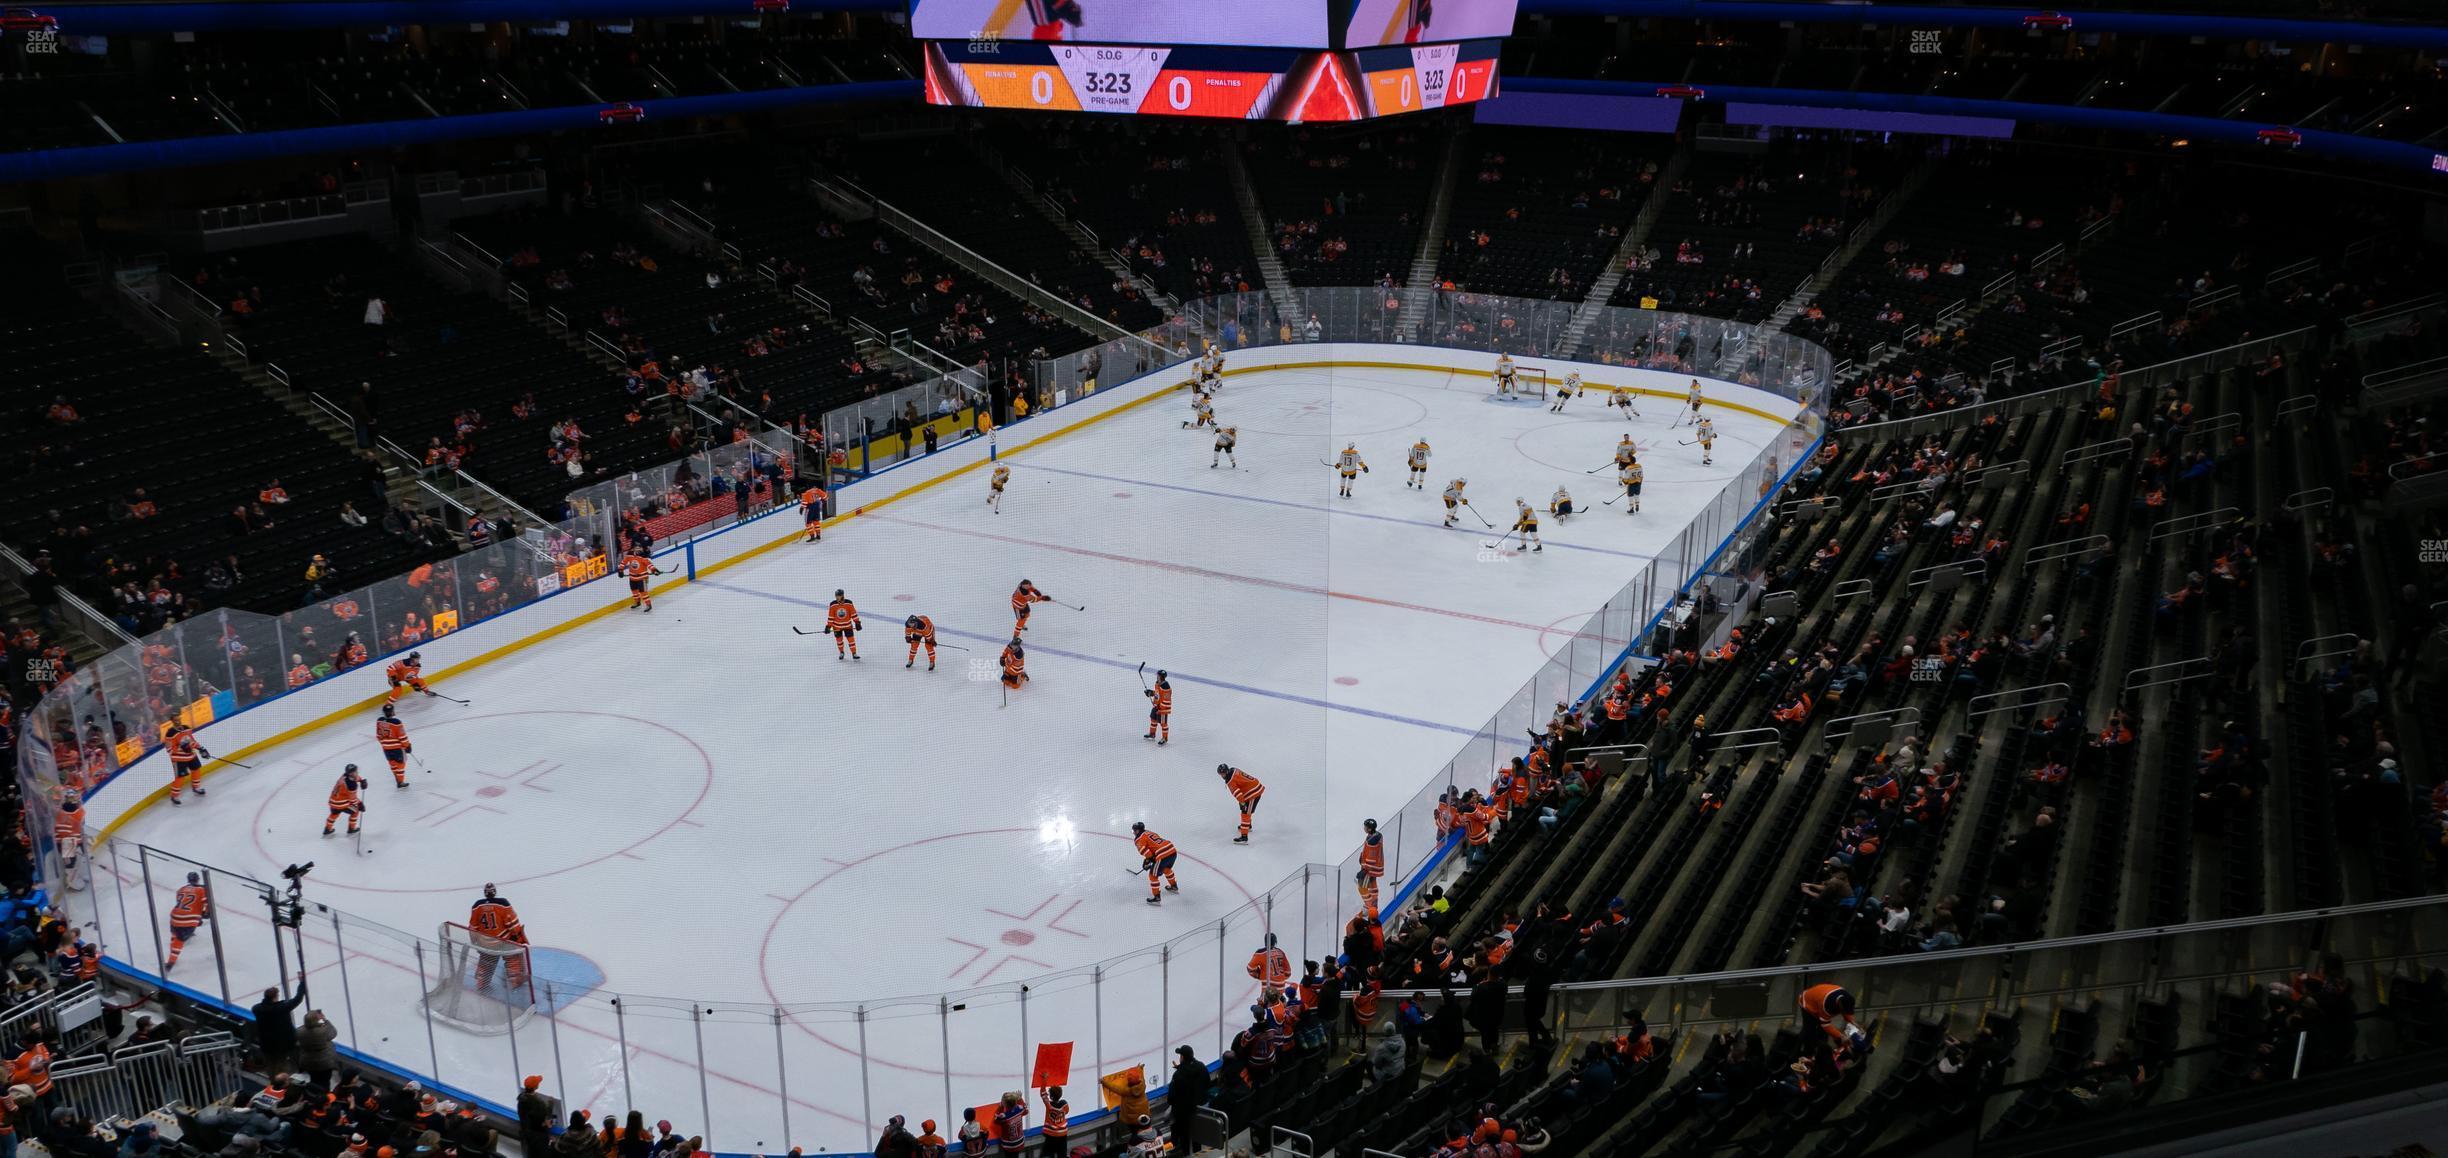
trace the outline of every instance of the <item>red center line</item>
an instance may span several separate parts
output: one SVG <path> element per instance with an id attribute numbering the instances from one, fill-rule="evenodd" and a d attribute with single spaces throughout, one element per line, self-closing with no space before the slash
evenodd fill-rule
<path id="1" fill-rule="evenodd" d="M 1054 551 L 1147 568 L 1298 593 L 1334 598 L 1540 633 L 1551 633 L 1548 626 L 1342 591 L 1312 585 L 1228 573 L 1181 563 L 1167 562 L 967 528 L 953 527 L 896 516 L 870 513 L 867 518 L 917 528 Z M 1603 640 L 1619 644 L 1625 641 Z"/>

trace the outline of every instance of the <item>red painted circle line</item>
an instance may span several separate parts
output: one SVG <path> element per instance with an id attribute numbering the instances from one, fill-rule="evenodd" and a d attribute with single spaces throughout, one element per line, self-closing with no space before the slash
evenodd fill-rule
<path id="1" fill-rule="evenodd" d="M 584 869 L 627 854 L 663 836 L 687 820 L 709 795 L 715 774 L 712 762 L 702 745 L 684 733 L 661 723 L 621 713 L 578 709 L 537 709 L 464 716 L 418 724 L 420 728 L 436 729 L 493 719 L 528 716 L 571 715 L 618 719 L 662 731 L 688 745 L 699 758 L 704 773 L 696 798 L 663 826 L 634 842 L 584 861 L 548 871 L 513 877 L 492 876 L 492 883 L 505 886 L 540 880 Z M 260 803 L 248 827 L 251 843 L 266 865 L 280 865 L 287 862 L 270 854 L 261 841 L 266 810 L 299 778 L 323 771 L 310 767 L 301 769 Z M 318 886 L 355 892 L 389 894 L 468 893 L 481 887 L 485 879 L 466 884 L 411 888 L 385 888 L 317 878 Z"/>

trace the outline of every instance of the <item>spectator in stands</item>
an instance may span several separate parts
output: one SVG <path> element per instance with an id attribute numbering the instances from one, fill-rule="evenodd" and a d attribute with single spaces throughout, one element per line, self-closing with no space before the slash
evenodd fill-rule
<path id="1" fill-rule="evenodd" d="M 539 1092 L 543 1079 L 541 1075 L 528 1075 L 523 1079 L 520 1092 L 516 1100 L 516 1110 L 522 1154 L 530 1158 L 545 1158 L 550 1153 L 553 1139 L 552 1099 Z"/>
<path id="2" fill-rule="evenodd" d="M 552 1152 L 556 1158 L 603 1158 L 605 1148 L 599 1133 L 591 1124 L 589 1112 L 583 1109 L 570 1111 L 566 1127 L 552 1143 Z"/>
<path id="3" fill-rule="evenodd" d="M 298 1064 L 317 1089 L 326 1089 L 340 1068 L 336 1045 L 337 1029 L 320 1009 L 309 1009 L 297 1034 Z"/>
<path id="4" fill-rule="evenodd" d="M 297 991 L 293 997 L 282 999 L 277 988 L 265 988 L 262 999 L 251 1008 L 257 1043 L 265 1071 L 287 1073 L 297 1053 L 297 1029 L 291 1018 L 294 1011 L 307 999 L 306 977 L 301 974 L 297 982 Z"/>
<path id="5" fill-rule="evenodd" d="M 1370 1055 L 1370 1078 L 1376 1085 L 1383 1086 L 1395 1083 L 1403 1077 L 1407 1068 L 1407 1053 L 1404 1039 L 1396 1028 L 1390 1027 L 1384 1031 Z"/>

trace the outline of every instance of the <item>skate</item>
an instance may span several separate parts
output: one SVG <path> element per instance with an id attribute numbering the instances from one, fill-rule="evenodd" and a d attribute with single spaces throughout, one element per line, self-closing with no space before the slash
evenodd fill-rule
<path id="1" fill-rule="evenodd" d="M 931 660 L 929 666 L 928 671 L 932 672 L 936 670 L 936 666 L 935 662 Z"/>
<path id="2" fill-rule="evenodd" d="M 914 660 L 905 663 L 905 669 L 914 668 Z"/>
<path id="3" fill-rule="evenodd" d="M 199 784 L 193 785 L 193 790 L 197 796 L 202 797 L 206 795 L 206 790 Z"/>
<path id="4" fill-rule="evenodd" d="M 332 838 L 335 834 L 335 830 L 327 828 L 320 834 L 325 838 Z"/>
<path id="5" fill-rule="evenodd" d="M 1162 902 L 1160 895 L 1152 895 L 1145 899 L 1147 904 L 1160 906 Z"/>
<path id="6" fill-rule="evenodd" d="M 1166 891 L 1178 894 L 1180 890 L 1177 883 L 1168 883 L 1166 886 Z"/>
<path id="7" fill-rule="evenodd" d="M 1161 747 L 1166 745 L 1169 741 L 1169 736 L 1158 739 L 1158 746 Z"/>
<path id="8" fill-rule="evenodd" d="M 1249 838 L 1247 834 L 1241 834 L 1234 837 L 1232 843 L 1241 844 L 1245 845 L 1249 843 Z"/>
<path id="9" fill-rule="evenodd" d="M 1153 731 L 1143 734 L 1143 739 L 1147 739 L 1151 740 L 1156 739 L 1155 733 Z"/>
<path id="10" fill-rule="evenodd" d="M 1542 544 L 1534 545 L 1533 550 L 1535 552 L 1543 552 L 1543 542 Z"/>
<path id="11" fill-rule="evenodd" d="M 172 797 L 170 802 L 174 807 L 183 805 L 183 801 L 177 797 Z"/>

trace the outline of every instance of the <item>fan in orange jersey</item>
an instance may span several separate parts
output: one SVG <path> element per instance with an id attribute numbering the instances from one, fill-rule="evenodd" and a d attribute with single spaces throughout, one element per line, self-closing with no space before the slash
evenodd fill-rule
<path id="1" fill-rule="evenodd" d="M 632 609 L 651 612 L 653 608 L 652 598 L 648 591 L 648 582 L 656 572 L 650 556 L 642 551 L 629 553 L 622 562 L 622 572 L 628 581 Z"/>
<path id="2" fill-rule="evenodd" d="M 820 542 L 822 537 L 823 504 L 828 494 L 819 487 L 811 486 L 799 496 L 805 530 L 804 542 Z"/>
<path id="3" fill-rule="evenodd" d="M 335 782 L 328 799 L 328 816 L 321 835 L 329 837 L 334 835 L 336 822 L 344 814 L 348 816 L 348 830 L 353 836 L 360 831 L 360 819 L 365 809 L 361 793 L 366 783 L 359 775 L 357 764 L 347 764 L 340 778 Z"/>
<path id="4" fill-rule="evenodd" d="M 1226 763 L 1218 763 L 1216 771 L 1237 802 L 1239 813 L 1239 829 L 1233 843 L 1248 844 L 1254 811 L 1264 793 L 1264 785 L 1253 776 Z"/>
<path id="5" fill-rule="evenodd" d="M 937 643 L 935 628 L 929 617 L 913 614 L 905 620 L 905 639 L 909 646 L 909 656 L 904 668 L 912 668 L 922 644 L 929 660 L 929 672 L 936 669 Z"/>
<path id="6" fill-rule="evenodd" d="M 1134 846 L 1142 857 L 1142 868 L 1147 874 L 1150 891 L 1147 904 L 1160 905 L 1162 901 L 1159 883 L 1161 877 L 1164 891 L 1180 892 L 1174 870 L 1178 854 L 1176 847 L 1172 842 L 1147 829 L 1143 822 L 1134 822 L 1132 826 Z"/>
<path id="7" fill-rule="evenodd" d="M 1011 608 L 1015 618 L 1015 634 L 1026 631 L 1033 603 L 1051 601 L 1051 597 L 1035 587 L 1031 581 L 1023 579 L 1016 588 L 1011 598 Z"/>
<path id="8" fill-rule="evenodd" d="M 409 655 L 388 665 L 385 673 L 390 687 L 386 697 L 389 702 L 395 702 L 408 690 L 412 689 L 418 692 L 431 695 L 421 675 L 421 653 L 412 651 Z"/>
<path id="9" fill-rule="evenodd" d="M 1001 660 L 1002 673 L 1001 680 L 1006 689 L 1015 689 L 1029 679 L 1025 669 L 1025 653 L 1020 640 L 1015 636 L 1002 651 Z"/>
<path id="10" fill-rule="evenodd" d="M 181 795 L 186 788 L 192 786 L 199 797 L 207 795 L 200 782 L 202 763 L 211 755 L 200 744 L 187 724 L 182 721 L 174 721 L 169 726 L 165 736 L 165 744 L 175 773 L 169 798 L 174 806 L 181 804 Z"/>
<path id="11" fill-rule="evenodd" d="M 472 905 L 467 925 L 479 936 L 523 946 L 528 943 L 523 925 L 510 902 L 500 896 L 494 883 L 487 883 L 483 889 L 483 896 Z M 510 988 L 524 988 L 528 982 L 525 955 L 506 957 L 505 981 Z M 493 954 L 479 953 L 475 980 L 480 990 L 490 987 L 496 959 Z"/>
<path id="12" fill-rule="evenodd" d="M 1373 914 L 1379 909 L 1378 888 L 1385 871 L 1385 856 L 1382 835 L 1375 819 L 1364 820 L 1364 842 L 1359 855 L 1359 863 L 1355 878 L 1365 912 Z"/>
<path id="13" fill-rule="evenodd" d="M 170 945 L 164 965 L 165 973 L 178 962 L 187 941 L 193 937 L 204 921 L 213 917 L 210 897 L 197 872 L 189 872 L 184 886 L 177 890 L 170 916 Z"/>
<path id="14" fill-rule="evenodd" d="M 1169 719 L 1173 702 L 1173 694 L 1167 672 L 1159 669 L 1153 688 L 1143 689 L 1144 693 L 1151 701 L 1148 730 L 1142 738 L 1155 739 L 1161 747 L 1169 742 Z"/>
<path id="15" fill-rule="evenodd" d="M 405 771 L 406 763 L 412 748 L 403 722 L 397 718 L 395 706 L 386 703 L 375 725 L 375 735 L 395 780 L 396 787 L 404 789 L 409 786 Z"/>
<path id="16" fill-rule="evenodd" d="M 827 609 L 826 630 L 835 638 L 837 649 L 837 659 L 859 659 L 855 634 L 864 628 L 855 606 L 842 589 L 837 589 Z"/>
<path id="17" fill-rule="evenodd" d="M 86 814 L 81 795 L 73 789 L 64 793 L 55 815 L 54 836 L 61 862 L 63 879 L 73 885 L 77 881 L 76 870 L 86 848 Z"/>

